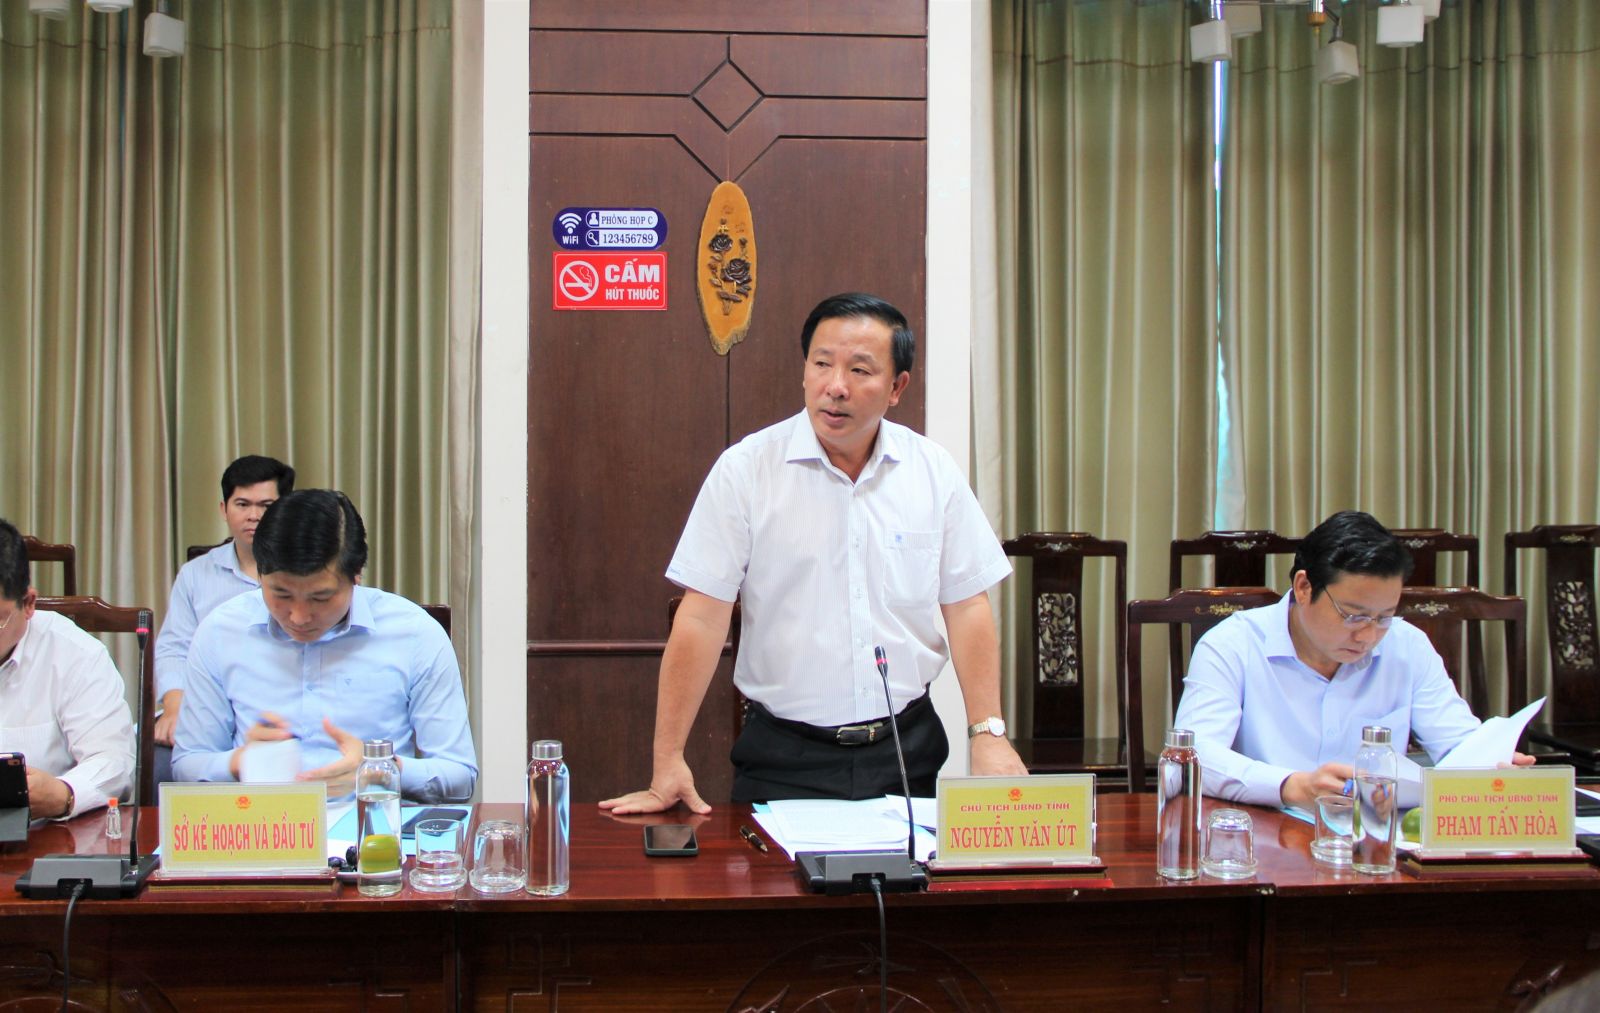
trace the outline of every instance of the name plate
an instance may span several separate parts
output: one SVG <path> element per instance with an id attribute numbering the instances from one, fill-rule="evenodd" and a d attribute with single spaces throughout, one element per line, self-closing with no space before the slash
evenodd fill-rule
<path id="1" fill-rule="evenodd" d="M 1422 771 L 1423 810 L 1420 855 L 1426 858 L 1501 854 L 1534 857 L 1582 855 L 1575 847 L 1575 808 L 1574 769 L 1568 766 L 1497 769 L 1448 769 L 1426 768 Z"/>
<path id="2" fill-rule="evenodd" d="M 327 871 L 327 789 L 321 782 L 312 784 L 161 783 L 159 790 L 161 829 L 162 869 L 166 876 L 268 875 L 317 873 Z"/>
<path id="3" fill-rule="evenodd" d="M 1015 777 L 1000 776 L 940 778 L 937 791 L 938 829 L 937 860 L 929 865 L 934 868 L 1076 867 L 1100 865 L 1095 855 L 1095 777 L 1089 774 L 1059 774 Z"/>

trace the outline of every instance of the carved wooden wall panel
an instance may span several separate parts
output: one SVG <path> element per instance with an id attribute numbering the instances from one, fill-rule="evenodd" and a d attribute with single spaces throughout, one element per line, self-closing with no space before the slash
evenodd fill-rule
<path id="1" fill-rule="evenodd" d="M 662 576 L 701 481 L 719 452 L 745 434 L 801 410 L 799 327 L 819 298 L 848 288 L 875 291 L 902 307 L 920 336 L 924 301 L 926 16 L 921 0 L 812 0 L 774 5 L 533 0 L 529 44 L 531 364 L 529 382 L 529 731 L 563 739 L 584 802 L 643 785 L 647 779 L 659 645 L 665 635 L 665 604 L 676 589 Z M 555 312 L 551 308 L 553 216 L 567 206 L 655 207 L 667 217 L 667 310 L 663 312 Z M 701 320 L 694 285 L 698 225 L 715 184 L 725 178 L 739 183 L 750 198 L 760 250 L 759 294 L 749 335 L 725 357 L 714 355 Z M 726 797 L 731 778 L 725 755 L 731 740 L 726 660 L 695 732 L 691 760 L 706 798 Z M 891 417 L 921 429 L 924 344 L 910 394 Z"/>

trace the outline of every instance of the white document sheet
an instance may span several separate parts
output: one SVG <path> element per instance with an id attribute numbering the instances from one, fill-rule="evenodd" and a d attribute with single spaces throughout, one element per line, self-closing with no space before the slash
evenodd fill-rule
<path id="1" fill-rule="evenodd" d="M 1495 767 L 1501 764 L 1510 764 L 1516 746 L 1526 726 L 1542 707 L 1546 699 L 1541 697 L 1509 717 L 1493 717 L 1485 721 L 1437 763 L 1437 767 L 1443 769 L 1481 767 Z"/>
<path id="2" fill-rule="evenodd" d="M 770 838 L 792 858 L 797 852 L 890 849 L 904 848 L 907 838 L 904 796 L 885 797 L 854 801 L 805 799 L 801 800 L 777 800 L 755 809 L 753 816 Z M 919 825 L 916 831 L 916 851 L 921 861 L 937 846 L 935 836 Z M 934 800 L 913 798 L 914 819 L 918 823 L 933 816 Z"/>
<path id="3" fill-rule="evenodd" d="M 293 782 L 301 771 L 301 752 L 299 740 L 293 738 L 278 741 L 253 743 L 246 748 L 240 758 L 239 782 L 244 783 L 272 783 Z"/>

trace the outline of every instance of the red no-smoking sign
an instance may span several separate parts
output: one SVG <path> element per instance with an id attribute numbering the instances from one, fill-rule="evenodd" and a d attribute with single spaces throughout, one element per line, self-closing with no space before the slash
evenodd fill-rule
<path id="1" fill-rule="evenodd" d="M 553 309 L 558 310 L 663 310 L 667 309 L 666 254 L 658 252 L 623 253 L 558 251 L 553 254 Z"/>

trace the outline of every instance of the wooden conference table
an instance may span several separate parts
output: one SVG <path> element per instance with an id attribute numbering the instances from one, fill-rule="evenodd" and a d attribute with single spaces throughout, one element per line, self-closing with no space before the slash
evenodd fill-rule
<path id="1" fill-rule="evenodd" d="M 803 893 L 782 851 L 757 852 L 736 833 L 748 811 L 725 804 L 703 819 L 679 813 L 668 820 L 699 823 L 700 855 L 689 859 L 644 858 L 638 826 L 662 817 L 612 817 L 584 803 L 573 808 L 572 891 L 563 898 L 402 893 L 392 898 L 362 898 L 349 886 L 325 895 L 166 890 L 123 901 L 82 901 L 72 917 L 73 999 L 91 1010 L 666 1010 L 817 1011 L 877 1008 L 878 917 L 871 896 L 825 897 Z M 1319 871 L 1308 855 L 1311 827 L 1272 811 L 1254 810 L 1259 874 L 1243 882 L 1165 883 L 1153 871 L 1154 796 L 1100 795 L 1098 852 L 1109 867 L 1104 878 L 985 882 L 921 895 L 888 895 L 890 987 L 909 999 L 890 1008 L 939 1011 L 1102 1009 L 1512 1009 L 1537 990 L 1575 980 L 1600 964 L 1600 874 L 1591 869 L 1552 880 L 1502 875 L 1425 882 L 1401 873 L 1378 879 Z M 64 901 L 29 901 L 15 894 L 12 883 L 38 853 L 107 851 L 99 813 L 36 830 L 25 849 L 0 852 L 0 1008 L 54 1009 L 60 997 Z M 487 804 L 482 814 L 510 816 L 517 807 Z M 141 835 L 154 845 L 156 820 L 142 820 Z"/>

